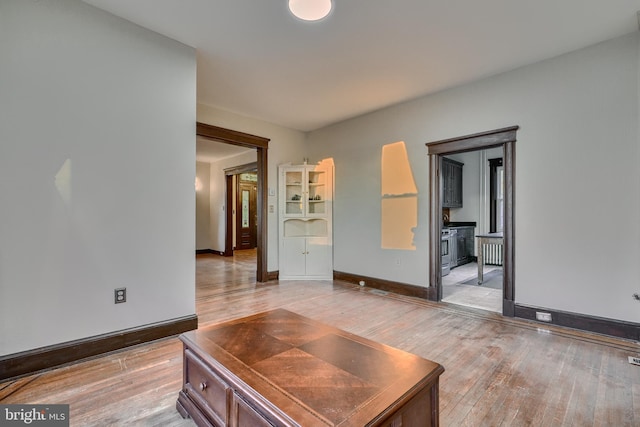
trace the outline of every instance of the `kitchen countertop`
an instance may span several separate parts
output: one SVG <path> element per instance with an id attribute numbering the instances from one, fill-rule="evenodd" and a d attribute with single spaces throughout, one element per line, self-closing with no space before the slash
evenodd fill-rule
<path id="1" fill-rule="evenodd" d="M 443 228 L 447 228 L 466 227 L 476 227 L 477 222 L 450 222 L 448 223 L 443 225 Z"/>

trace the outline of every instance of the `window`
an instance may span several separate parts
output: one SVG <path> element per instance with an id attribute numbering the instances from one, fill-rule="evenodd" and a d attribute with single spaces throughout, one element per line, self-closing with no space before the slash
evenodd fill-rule
<path id="1" fill-rule="evenodd" d="M 504 170 L 502 158 L 489 159 L 490 171 L 490 233 L 503 232 L 504 228 Z"/>

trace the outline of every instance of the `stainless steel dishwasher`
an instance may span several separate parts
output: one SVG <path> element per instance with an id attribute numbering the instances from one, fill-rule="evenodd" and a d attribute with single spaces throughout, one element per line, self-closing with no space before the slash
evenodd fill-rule
<path id="1" fill-rule="evenodd" d="M 450 268 L 457 267 L 458 251 L 458 247 L 457 236 L 458 230 L 455 228 L 449 228 L 449 237 L 450 259 Z"/>
<path id="2" fill-rule="evenodd" d="M 444 276 L 448 275 L 450 272 L 450 262 L 451 258 L 450 254 L 451 242 L 450 238 L 449 229 L 442 228 L 441 237 L 441 260 L 442 270 L 441 275 Z"/>

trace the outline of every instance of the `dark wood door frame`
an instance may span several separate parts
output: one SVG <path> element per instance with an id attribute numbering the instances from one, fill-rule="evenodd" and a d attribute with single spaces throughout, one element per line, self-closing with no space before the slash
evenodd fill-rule
<path id="1" fill-rule="evenodd" d="M 504 228 L 503 232 L 504 242 L 503 253 L 504 257 L 503 272 L 503 315 L 515 317 L 515 301 L 514 286 L 515 274 L 514 269 L 515 229 L 514 225 L 515 189 L 514 183 L 515 177 L 515 151 L 516 133 L 520 126 L 505 128 L 449 139 L 427 143 L 430 170 L 429 175 L 429 201 L 430 205 L 429 234 L 429 248 L 430 252 L 429 269 L 429 300 L 440 301 L 442 297 L 441 253 L 440 255 L 442 223 L 441 186 L 440 174 L 443 155 L 480 150 L 497 147 L 502 147 L 503 151 L 505 184 L 504 192 Z"/>
<path id="2" fill-rule="evenodd" d="M 257 282 L 264 282 L 268 281 L 267 261 L 267 231 L 268 223 L 267 204 L 268 184 L 267 165 L 268 167 L 267 156 L 268 144 L 271 139 L 223 128 L 198 122 L 196 124 L 196 135 L 213 139 L 217 141 L 239 146 L 256 149 L 257 155 L 257 162 L 256 162 L 258 181 L 257 190 L 257 209 L 258 213 L 257 226 L 257 267 L 256 278 Z"/>
<path id="3" fill-rule="evenodd" d="M 257 162 L 254 162 L 225 169 L 225 187 L 226 191 L 225 206 L 225 220 L 226 224 L 225 229 L 225 247 L 224 256 L 233 256 L 233 213 L 232 211 L 235 205 L 233 198 L 233 193 L 234 189 L 233 182 L 233 176 L 242 173 L 256 171 L 257 169 Z M 259 177 L 257 186 L 259 187 Z M 259 206 L 258 204 L 257 208 L 259 213 Z"/>

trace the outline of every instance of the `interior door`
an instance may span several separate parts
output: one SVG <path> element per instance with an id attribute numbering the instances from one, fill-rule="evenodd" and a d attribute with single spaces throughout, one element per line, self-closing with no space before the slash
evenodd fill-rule
<path id="1" fill-rule="evenodd" d="M 249 182 L 238 180 L 237 202 L 236 213 L 236 249 L 252 249 L 256 247 L 257 243 L 257 186 L 255 182 Z"/>

